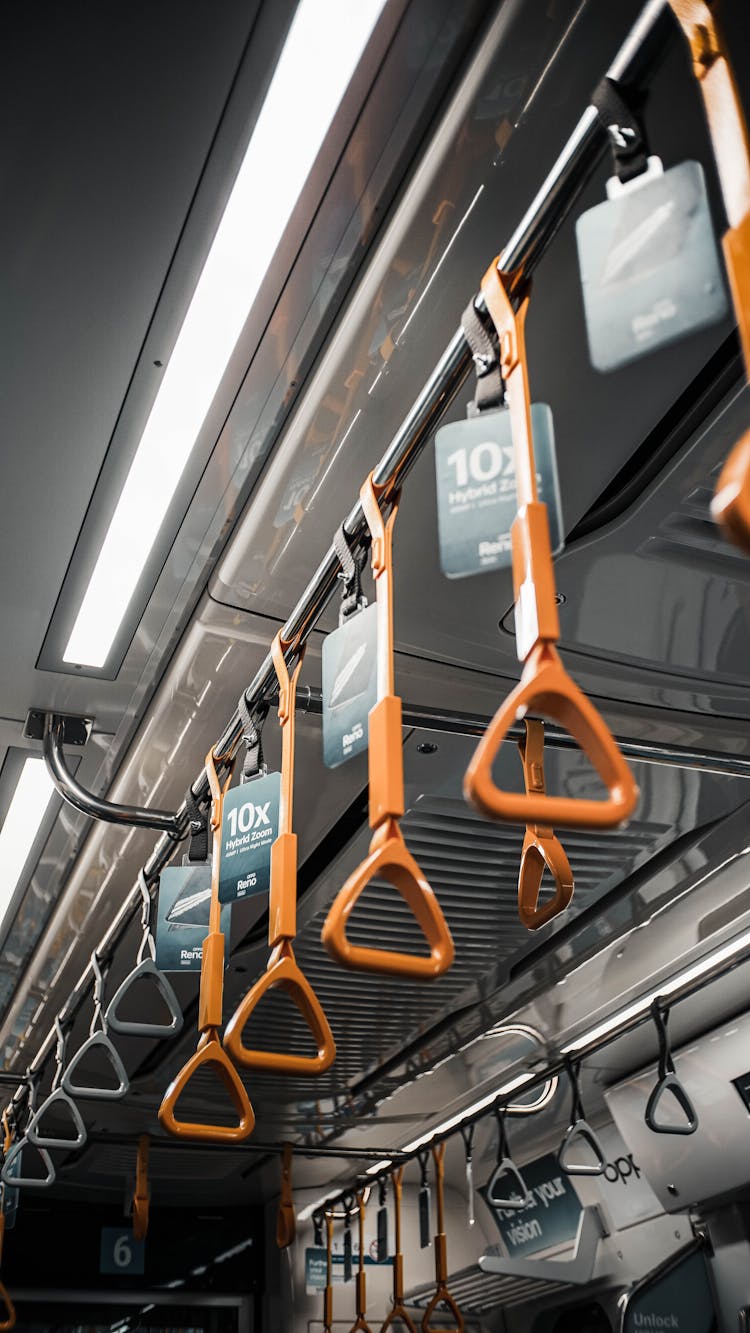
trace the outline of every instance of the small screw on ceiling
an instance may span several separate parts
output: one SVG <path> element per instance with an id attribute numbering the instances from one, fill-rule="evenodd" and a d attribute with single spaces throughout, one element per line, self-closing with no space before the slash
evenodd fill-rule
<path id="1" fill-rule="evenodd" d="M 566 600 L 566 596 L 562 593 L 558 592 L 555 595 L 555 604 L 560 605 L 565 604 Z"/>
<path id="2" fill-rule="evenodd" d="M 416 748 L 419 753 L 428 755 L 433 754 L 437 751 L 438 747 L 435 743 L 425 741 L 418 744 Z"/>
<path id="3" fill-rule="evenodd" d="M 153 363 L 155 367 L 160 368 L 163 366 L 163 362 L 161 360 L 157 359 L 153 361 Z"/>

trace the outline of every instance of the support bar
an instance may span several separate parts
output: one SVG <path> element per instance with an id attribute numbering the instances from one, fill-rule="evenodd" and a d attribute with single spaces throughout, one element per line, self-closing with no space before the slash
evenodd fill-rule
<path id="1" fill-rule="evenodd" d="M 48 712 L 45 716 L 43 736 L 43 753 L 46 765 L 55 787 L 62 798 L 76 809 L 94 819 L 124 825 L 152 829 L 166 834 L 169 839 L 170 856 L 174 848 L 174 842 L 183 836 L 184 830 L 176 814 L 159 810 L 119 804 L 102 799 L 84 789 L 77 781 L 67 766 L 63 750 L 66 720 Z"/>
<path id="2" fill-rule="evenodd" d="M 593 107 L 588 107 L 498 260 L 504 272 L 520 268 L 529 276 L 580 194 L 607 147 L 608 137 Z M 473 361 L 461 328 L 455 334 L 374 471 L 373 478 L 376 488 L 383 488 L 383 502 L 401 484 L 432 437 L 444 411 L 462 383 Z M 610 78 L 638 84 L 650 59 L 652 43 L 665 38 L 671 29 L 667 18 L 669 0 L 649 0 L 608 70 Z M 331 545 L 281 632 L 281 639 L 290 644 L 287 656 L 290 663 L 333 596 L 341 563 Z M 111 954 L 141 904 L 141 890 L 134 887 L 101 941 L 100 956 Z M 251 714 L 261 709 L 278 682 L 270 651 L 244 695 Z M 216 756 L 229 761 L 242 741 L 243 723 L 236 710 L 214 748 Z M 143 870 L 148 883 L 153 883 L 174 852 L 174 833 L 161 837 Z M 63 1018 L 73 1016 L 91 987 L 92 975 L 87 967 L 69 996 Z M 363 510 L 358 500 L 343 524 L 353 545 L 367 535 Z M 31 1064 L 32 1071 L 41 1070 L 56 1041 L 51 1028 Z M 197 801 L 208 800 L 208 778 L 203 768 L 191 787 Z M 187 829 L 188 815 L 183 802 L 175 815 L 180 835 Z M 12 1101 L 20 1101 L 24 1094 L 20 1086 Z M 481 309 L 483 300 L 477 296 L 474 303 Z"/>

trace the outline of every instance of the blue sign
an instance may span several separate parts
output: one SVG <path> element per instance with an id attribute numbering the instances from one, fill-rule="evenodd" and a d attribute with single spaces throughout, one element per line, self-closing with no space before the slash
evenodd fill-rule
<path id="1" fill-rule="evenodd" d="M 326 1288 L 327 1265 L 327 1250 L 323 1247 L 307 1247 L 305 1251 L 305 1268 L 306 1288 L 308 1292 L 322 1291 Z M 343 1252 L 332 1253 L 332 1282 L 337 1285 L 344 1282 L 345 1257 Z M 392 1256 L 381 1260 L 373 1253 L 365 1253 L 364 1266 L 392 1267 Z M 354 1267 L 358 1267 L 358 1252 L 352 1252 L 352 1262 Z M 377 1241 L 372 1243 L 377 1248 Z"/>
<path id="2" fill-rule="evenodd" d="M 548 1154 L 521 1167 L 521 1175 L 528 1189 L 530 1200 L 523 1208 L 507 1209 L 490 1207 L 510 1258 L 521 1257 L 574 1241 L 577 1233 L 582 1206 L 567 1176 L 561 1171 L 555 1154 Z M 486 1190 L 481 1191 L 486 1203 Z"/>
<path id="3" fill-rule="evenodd" d="M 223 811 L 219 895 L 221 904 L 230 903 L 251 896 L 269 892 L 271 848 L 278 835 L 280 804 L 281 776 L 277 771 L 255 777 L 231 790 L 225 798 Z"/>
<path id="4" fill-rule="evenodd" d="M 211 864 L 199 864 L 191 866 L 168 866 L 161 873 L 159 881 L 158 905 L 156 931 L 156 965 L 163 971 L 201 971 L 203 943 L 208 932 L 211 892 Z M 221 908 L 221 930 L 227 936 L 231 923 L 231 909 L 228 905 Z"/>
<path id="5" fill-rule="evenodd" d="M 512 566 L 511 529 L 518 509 L 510 410 L 502 408 L 444 425 L 435 436 L 435 452 L 439 547 L 442 572 L 449 578 L 458 578 Z M 564 534 L 551 409 L 545 404 L 532 404 L 531 417 L 539 499 L 547 504 L 552 553 L 558 553 L 564 546 Z"/>
<path id="6" fill-rule="evenodd" d="M 100 1259 L 100 1273 L 108 1275 L 140 1275 L 144 1274 L 145 1243 L 134 1239 L 131 1229 L 124 1227 L 103 1227 L 101 1234 Z"/>
<path id="7" fill-rule="evenodd" d="M 665 1272 L 638 1285 L 625 1301 L 625 1312 L 622 1326 L 624 1333 L 633 1333 L 637 1330 L 681 1330 L 685 1333 L 713 1333 L 717 1327 L 716 1316 L 704 1255 L 700 1250 L 694 1251 Z"/>

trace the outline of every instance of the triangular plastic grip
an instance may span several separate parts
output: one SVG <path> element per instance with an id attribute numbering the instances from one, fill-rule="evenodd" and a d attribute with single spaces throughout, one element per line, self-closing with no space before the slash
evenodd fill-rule
<path id="1" fill-rule="evenodd" d="M 574 892 L 574 879 L 567 855 L 562 845 L 555 835 L 540 837 L 532 827 L 527 830 L 523 844 L 519 869 L 518 892 L 518 907 L 520 920 L 529 930 L 536 930 L 568 908 Z M 541 907 L 537 906 L 545 869 L 549 870 L 555 882 L 555 892 Z"/>
<path id="2" fill-rule="evenodd" d="M 592 829 L 613 828 L 627 820 L 634 811 L 639 792 L 631 772 L 607 726 L 596 709 L 565 671 L 556 650 L 550 644 L 544 644 L 529 657 L 519 683 L 503 703 L 479 742 L 464 779 L 464 797 L 489 818 L 519 824 Z M 552 796 L 541 792 L 515 793 L 501 790 L 493 783 L 492 768 L 497 754 L 511 727 L 529 712 L 541 713 L 558 721 L 578 743 L 601 778 L 608 792 L 607 799 L 597 800 Z"/>
<path id="3" fill-rule="evenodd" d="M 144 958 L 123 981 L 113 996 L 106 1011 L 105 1020 L 107 1028 L 119 1034 L 156 1038 L 162 1038 L 177 1035 L 183 1027 L 183 1014 L 177 997 L 168 979 L 151 958 Z M 152 979 L 171 1016 L 169 1023 L 152 1023 L 121 1019 L 118 1015 L 118 1008 L 127 994 L 138 982 Z"/>
<path id="4" fill-rule="evenodd" d="M 210 1030 L 202 1036 L 196 1051 L 169 1086 L 159 1109 L 158 1118 L 162 1127 L 175 1137 L 213 1143 L 236 1143 L 244 1141 L 252 1132 L 255 1124 L 255 1116 L 246 1090 L 235 1067 L 222 1047 L 215 1030 Z M 177 1103 L 190 1079 L 203 1066 L 213 1068 L 227 1092 L 239 1118 L 236 1126 L 226 1126 L 177 1121 L 175 1114 Z"/>
<path id="5" fill-rule="evenodd" d="M 287 952 L 278 957 L 272 956 L 267 970 L 246 994 L 226 1027 L 223 1045 L 233 1061 L 241 1066 L 293 1075 L 320 1075 L 332 1066 L 336 1055 L 336 1046 L 327 1018 L 309 982 L 296 963 L 291 947 L 287 945 Z M 244 1046 L 242 1040 L 244 1029 L 251 1015 L 267 992 L 277 987 L 282 988 L 297 1007 L 310 1030 L 318 1052 L 316 1056 L 303 1056 L 251 1049 Z"/>
<path id="6" fill-rule="evenodd" d="M 368 856 L 347 880 L 332 905 L 322 931 L 321 940 L 331 956 L 345 966 L 353 969 L 418 979 L 430 979 L 442 975 L 452 964 L 455 951 L 452 938 L 437 898 L 405 843 L 396 822 L 390 821 L 374 834 Z M 346 934 L 348 920 L 359 898 L 371 881 L 380 876 L 395 888 L 410 908 L 422 930 L 430 950 L 427 957 L 351 944 Z"/>
<path id="7" fill-rule="evenodd" d="M 698 1115 L 686 1090 L 674 1073 L 668 1073 L 656 1084 L 649 1097 L 645 1114 L 645 1121 L 651 1132 L 674 1135 L 689 1135 L 695 1133 L 699 1126 Z M 675 1123 L 661 1122 L 656 1119 L 657 1108 L 666 1094 L 671 1094 L 685 1116 L 685 1121 Z"/>
<path id="8" fill-rule="evenodd" d="M 462 1314 L 449 1290 L 445 1284 L 439 1284 L 434 1296 L 426 1307 L 421 1323 L 422 1333 L 464 1333 L 465 1326 Z M 431 1322 L 431 1318 L 440 1305 L 444 1306 L 455 1321 L 454 1326 L 449 1326 L 442 1322 L 435 1327 Z M 441 1321 L 445 1316 L 441 1310 L 440 1315 Z"/>
<path id="9" fill-rule="evenodd" d="M 87 1138 L 87 1131 L 79 1109 L 71 1097 L 61 1087 L 51 1092 L 35 1113 L 25 1132 L 28 1142 L 38 1148 L 75 1150 L 84 1146 Z M 56 1137 L 42 1132 L 41 1121 L 53 1106 L 64 1107 L 69 1114 L 75 1133 L 73 1137 Z"/>
<path id="10" fill-rule="evenodd" d="M 62 1078 L 61 1087 L 72 1098 L 89 1098 L 95 1100 L 117 1100 L 126 1095 L 129 1089 L 129 1080 L 121 1059 L 115 1047 L 105 1032 L 96 1030 L 82 1045 L 69 1062 Z M 75 1084 L 74 1073 L 89 1052 L 99 1049 L 104 1051 L 118 1081 L 118 1086 L 114 1088 L 107 1088 Z"/>
<path id="11" fill-rule="evenodd" d="M 607 1162 L 602 1146 L 591 1128 L 584 1119 L 578 1119 L 567 1129 L 557 1155 L 558 1166 L 567 1175 L 598 1176 L 604 1173 Z M 582 1142 L 586 1144 L 595 1155 L 595 1162 L 591 1163 L 569 1161 L 574 1144 Z"/>
<path id="12" fill-rule="evenodd" d="M 0 1299 L 5 1309 L 5 1318 L 0 1319 L 0 1333 L 5 1333 L 6 1330 L 11 1330 L 16 1326 L 17 1318 L 16 1310 L 8 1292 L 4 1284 L 0 1280 Z"/>
<path id="13" fill-rule="evenodd" d="M 488 1204 L 495 1208 L 501 1208 L 513 1210 L 519 1210 L 524 1208 L 529 1204 L 531 1196 L 520 1171 L 512 1159 L 506 1156 L 498 1163 L 493 1172 L 486 1188 L 486 1197 Z M 505 1185 L 506 1191 L 508 1185 L 517 1187 L 517 1193 L 498 1193 L 501 1183 Z"/>
<path id="14" fill-rule="evenodd" d="M 5 1157 L 0 1175 L 0 1179 L 4 1185 L 11 1187 L 47 1189 L 55 1183 L 56 1173 L 52 1160 L 45 1148 L 35 1148 L 43 1162 L 46 1173 L 46 1177 L 31 1177 L 17 1176 L 9 1174 L 9 1169 L 13 1162 L 27 1145 L 27 1139 L 23 1137 L 15 1142 Z"/>
<path id="15" fill-rule="evenodd" d="M 410 1333 L 417 1333 L 416 1327 L 408 1311 L 400 1300 L 398 1303 L 394 1304 L 391 1310 L 387 1315 L 380 1328 L 379 1333 L 384 1333 L 396 1323 L 403 1324 L 404 1328 Z M 402 1333 L 399 1329 L 398 1333 Z"/>

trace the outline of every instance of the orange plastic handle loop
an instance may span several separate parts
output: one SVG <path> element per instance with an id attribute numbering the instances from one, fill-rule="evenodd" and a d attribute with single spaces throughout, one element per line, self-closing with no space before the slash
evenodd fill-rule
<path id="1" fill-rule="evenodd" d="M 15 1135 L 14 1130 L 10 1127 L 9 1112 L 9 1107 L 6 1106 L 3 1110 L 1 1119 L 3 1134 L 3 1154 L 7 1155 L 14 1141 Z"/>
<path id="2" fill-rule="evenodd" d="M 607 829 L 619 825 L 633 813 L 639 793 L 631 773 L 603 719 L 564 670 L 555 647 L 559 636 L 555 581 L 546 508 L 537 497 L 525 333 L 530 286 L 520 273 L 504 274 L 495 259 L 482 280 L 482 292 L 499 338 L 501 367 L 510 409 L 519 512 L 512 526 L 513 577 L 517 611 L 518 654 L 525 663 L 520 683 L 508 696 L 485 733 L 468 768 L 464 782 L 465 798 L 489 817 L 515 823 Z M 492 764 L 510 726 L 533 707 L 561 722 L 585 751 L 607 788 L 608 798 L 601 801 L 578 800 L 529 791 L 523 796 L 498 790 L 492 778 Z"/>
<path id="3" fill-rule="evenodd" d="M 750 555 L 750 430 L 741 439 L 732 449 L 725 462 L 719 477 L 711 506 L 712 517 L 720 525 L 728 539 Z"/>
<path id="4" fill-rule="evenodd" d="M 324 1292 L 324 1304 L 323 1333 L 332 1333 L 333 1315 L 333 1286 L 332 1263 L 333 1239 L 333 1214 L 332 1210 L 325 1213 L 326 1227 L 326 1286 Z"/>
<path id="5" fill-rule="evenodd" d="M 394 1239 L 395 1249 L 393 1257 L 393 1306 L 381 1326 L 380 1333 L 384 1333 L 397 1322 L 401 1322 L 410 1333 L 417 1333 L 415 1325 L 404 1304 L 404 1286 L 401 1218 L 402 1188 L 404 1167 L 400 1165 L 391 1175 L 394 1203 Z"/>
<path id="6" fill-rule="evenodd" d="M 285 1142 L 281 1156 L 281 1187 L 279 1208 L 277 1216 L 276 1235 L 276 1244 L 279 1249 L 286 1249 L 293 1243 L 296 1233 L 296 1221 L 292 1188 L 292 1167 L 294 1152 L 293 1145 Z"/>
<path id="7" fill-rule="evenodd" d="M 545 643 L 529 658 L 518 684 L 501 706 L 478 745 L 465 776 L 464 796 L 488 817 L 517 824 L 596 829 L 617 827 L 632 814 L 638 799 L 638 789 L 631 772 L 605 723 L 594 706 L 566 673 L 555 649 Z M 497 753 L 512 725 L 529 711 L 541 712 L 559 722 L 578 743 L 600 776 L 609 795 L 601 800 L 569 798 L 533 792 L 522 795 L 497 789 L 492 776 L 492 767 Z"/>
<path id="8" fill-rule="evenodd" d="M 573 896 L 574 880 L 566 852 L 551 827 L 538 824 L 527 826 L 522 849 L 519 871 L 518 890 L 519 916 L 522 923 L 530 930 L 538 929 L 566 909 Z M 526 736 L 518 745 L 523 765 L 526 792 L 545 794 L 544 759 L 544 725 L 541 721 L 526 718 L 525 723 Z M 542 906 L 538 908 L 538 900 L 545 869 L 549 870 L 555 882 L 555 892 Z"/>
<path id="9" fill-rule="evenodd" d="M 358 1271 L 356 1277 L 356 1319 L 350 1330 L 350 1333 L 373 1333 L 366 1319 L 366 1279 L 364 1263 L 365 1229 L 365 1216 L 366 1208 L 364 1191 L 356 1194 L 358 1209 L 358 1230 L 359 1244 Z"/>
<path id="10" fill-rule="evenodd" d="M 750 372 L 750 139 L 725 41 L 715 13 L 718 6 L 709 4 L 704 0 L 670 0 L 671 6 L 685 34 L 691 50 L 694 72 L 700 86 L 717 166 L 729 228 L 723 239 L 724 253 L 746 366 Z"/>
<path id="11" fill-rule="evenodd" d="M 0 1321 L 0 1331 L 11 1330 L 16 1326 L 17 1318 L 16 1310 L 12 1300 L 4 1284 L 0 1280 L 0 1299 L 5 1309 L 5 1318 Z"/>
<path id="12" fill-rule="evenodd" d="M 455 952 L 453 940 L 436 896 L 406 844 L 396 820 L 389 820 L 376 830 L 371 841 L 369 854 L 344 884 L 332 905 L 322 931 L 322 940 L 329 953 L 347 968 L 419 979 L 430 979 L 442 975 L 452 964 Z M 429 955 L 421 956 L 354 944 L 347 937 L 347 923 L 359 898 L 370 882 L 377 877 L 382 878 L 394 887 L 410 908 L 422 930 L 429 948 Z"/>
<path id="13" fill-rule="evenodd" d="M 140 1241 L 145 1239 L 148 1228 L 150 1199 L 148 1179 L 148 1167 L 150 1143 L 149 1134 L 144 1134 L 139 1137 L 136 1161 L 136 1177 L 132 1208 L 132 1225 L 134 1240 Z"/>
<path id="14" fill-rule="evenodd" d="M 176 1137 L 211 1143 L 236 1143 L 244 1141 L 252 1132 L 255 1124 L 255 1116 L 246 1090 L 234 1066 L 223 1049 L 216 1030 L 209 1029 L 201 1038 L 196 1051 L 169 1086 L 159 1109 L 158 1118 L 163 1128 Z M 238 1124 L 229 1126 L 177 1121 L 175 1113 L 178 1101 L 193 1075 L 204 1067 L 213 1069 L 229 1096 L 230 1100 L 238 1115 Z"/>
<path id="15" fill-rule="evenodd" d="M 391 512 L 387 521 L 383 517 L 379 501 L 386 488 L 376 487 L 371 473 L 361 488 L 360 499 L 372 541 L 372 566 L 376 587 L 378 626 L 378 701 L 369 714 L 369 820 L 373 833 L 368 856 L 346 881 L 332 905 L 320 936 L 330 955 L 348 968 L 425 980 L 441 975 L 451 966 L 454 956 L 454 944 L 441 908 L 425 876 L 407 848 L 397 821 L 404 812 L 401 700 L 394 693 L 393 642 L 393 579 L 392 536 L 400 493 L 390 495 Z M 377 875 L 386 879 L 408 904 L 424 933 L 430 951 L 427 957 L 351 944 L 346 935 L 347 921 L 362 892 Z"/>
<path id="16" fill-rule="evenodd" d="M 426 1308 L 422 1321 L 422 1333 L 464 1333 L 464 1323 L 463 1316 L 447 1286 L 448 1275 L 447 1242 L 445 1231 L 444 1200 L 444 1167 L 445 1143 L 441 1143 L 432 1147 L 432 1154 L 435 1166 L 435 1174 L 437 1205 L 437 1231 L 435 1242 L 436 1292 Z M 451 1314 L 455 1322 L 450 1330 L 441 1322 L 438 1330 L 431 1322 L 432 1316 L 441 1304 Z"/>
<path id="17" fill-rule="evenodd" d="M 272 953 L 266 971 L 246 994 L 226 1027 L 224 1045 L 234 1062 L 244 1067 L 295 1075 L 318 1075 L 329 1069 L 335 1060 L 336 1048 L 334 1037 L 322 1007 L 309 982 L 297 964 L 291 943 L 283 940 Z M 242 1039 L 245 1027 L 251 1015 L 267 992 L 277 987 L 283 989 L 296 1005 L 311 1033 L 317 1049 L 317 1055 L 306 1056 L 252 1049 L 245 1046 Z"/>
<path id="18" fill-rule="evenodd" d="M 273 642 L 271 651 L 279 684 L 279 717 L 282 727 L 282 790 L 278 838 L 272 847 L 269 916 L 269 940 L 272 950 L 266 971 L 245 995 L 226 1027 L 224 1045 L 234 1061 L 242 1066 L 293 1075 L 318 1075 L 329 1069 L 336 1057 L 335 1040 L 324 1012 L 309 982 L 297 964 L 291 942 L 295 935 L 297 880 L 296 838 L 292 830 L 296 685 L 302 661 L 301 652 L 293 674 L 289 674 L 284 656 L 285 646 L 278 633 Z M 247 1048 L 243 1042 L 243 1032 L 254 1010 L 268 991 L 281 987 L 294 1002 L 312 1034 L 318 1051 L 313 1057 Z"/>

